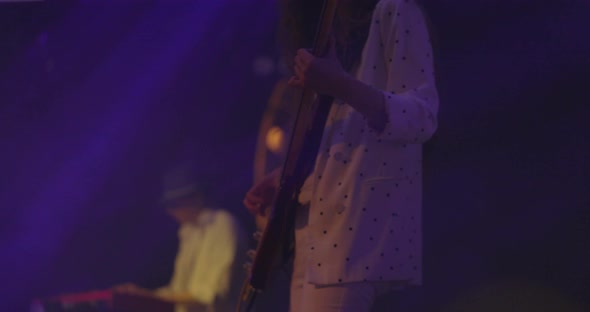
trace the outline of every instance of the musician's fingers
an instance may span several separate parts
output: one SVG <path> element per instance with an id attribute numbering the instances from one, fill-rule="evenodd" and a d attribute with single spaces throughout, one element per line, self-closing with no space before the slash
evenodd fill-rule
<path id="1" fill-rule="evenodd" d="M 257 232 L 253 233 L 253 238 L 257 241 L 259 241 L 260 240 L 262 236 L 262 232 L 260 231 L 255 231 Z"/>
<path id="2" fill-rule="evenodd" d="M 261 204 L 262 200 L 259 198 L 250 194 L 246 194 L 246 195 L 243 201 L 244 205 L 249 209 L 253 209 L 251 210 L 257 209 L 260 204 Z"/>
<path id="3" fill-rule="evenodd" d="M 244 199 L 243 202 L 244 205 L 250 213 L 255 214 L 260 214 L 261 209 L 262 205 L 260 203 L 256 203 L 248 200 L 249 199 Z"/>
<path id="4" fill-rule="evenodd" d="M 297 81 L 298 79 L 298 83 L 303 83 L 305 75 L 304 71 L 301 67 L 297 66 L 295 66 L 294 69 L 296 76 Z"/>
<path id="5" fill-rule="evenodd" d="M 247 192 L 249 193 L 246 193 L 245 199 L 254 204 L 261 204 L 265 202 L 264 198 L 261 196 L 257 194 L 251 192 Z"/>
<path id="6" fill-rule="evenodd" d="M 256 255 L 256 251 L 254 250 L 248 250 L 246 254 L 247 256 L 250 260 L 254 260 L 254 259 Z"/>
<path id="7" fill-rule="evenodd" d="M 299 56 L 296 56 L 294 60 L 294 66 L 298 67 L 302 69 L 306 69 L 311 61 L 309 60 L 304 60 L 304 58 Z"/>
<path id="8" fill-rule="evenodd" d="M 302 63 L 306 65 L 310 63 L 314 58 L 313 54 L 307 49 L 298 49 L 296 56 L 296 58 L 298 57 Z"/>

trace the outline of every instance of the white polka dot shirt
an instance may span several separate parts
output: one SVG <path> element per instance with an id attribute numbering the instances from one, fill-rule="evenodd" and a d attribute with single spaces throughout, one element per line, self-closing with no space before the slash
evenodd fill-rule
<path id="1" fill-rule="evenodd" d="M 380 134 L 369 127 L 366 119 L 349 105 L 336 99 L 329 116 L 314 171 L 306 181 L 299 198 L 302 203 L 310 205 L 308 224 L 305 229 L 308 238 L 305 243 L 308 281 L 315 284 L 335 284 L 344 282 L 409 280 L 411 284 L 421 284 L 422 276 L 421 260 L 422 144 L 431 137 L 437 126 L 438 97 L 434 80 L 432 51 L 424 15 L 412 0 L 380 0 L 376 6 L 361 62 L 356 74 L 358 79 L 382 91 L 386 101 L 388 120 L 386 128 Z"/>

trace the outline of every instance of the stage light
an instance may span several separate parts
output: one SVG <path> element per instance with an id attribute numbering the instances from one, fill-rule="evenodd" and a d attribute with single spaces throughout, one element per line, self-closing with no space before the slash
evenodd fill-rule
<path id="1" fill-rule="evenodd" d="M 274 126 L 267 131 L 266 138 L 266 145 L 268 149 L 272 152 L 276 154 L 280 154 L 283 148 L 284 140 L 285 135 L 283 130 L 280 127 Z"/>

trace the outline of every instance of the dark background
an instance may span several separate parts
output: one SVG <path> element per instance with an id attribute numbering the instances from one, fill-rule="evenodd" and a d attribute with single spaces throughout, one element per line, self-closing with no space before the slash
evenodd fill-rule
<path id="1" fill-rule="evenodd" d="M 259 122 L 276 78 L 280 77 L 275 46 L 276 0 L 164 1 L 53 1 L 0 4 L 0 311 L 25 311 L 34 297 L 107 288 L 114 284 L 131 281 L 152 288 L 168 282 L 176 249 L 176 227 L 158 204 L 163 170 L 188 154 L 201 164 L 202 173 L 216 182 L 219 205 L 235 213 L 249 231 L 254 225 L 240 203 L 252 180 L 252 163 Z M 425 286 L 420 289 L 422 296 L 400 294 L 395 303 L 409 311 L 583 311 L 590 300 L 590 248 L 589 153 L 586 144 L 590 102 L 586 90 L 590 80 L 590 2 L 582 0 L 542 1 L 526 0 L 499 1 L 432 0 L 425 3 L 433 24 L 437 56 L 437 77 L 441 96 L 439 132 L 425 148 Z M 254 69 L 260 58 L 269 59 L 275 67 L 264 73 Z"/>

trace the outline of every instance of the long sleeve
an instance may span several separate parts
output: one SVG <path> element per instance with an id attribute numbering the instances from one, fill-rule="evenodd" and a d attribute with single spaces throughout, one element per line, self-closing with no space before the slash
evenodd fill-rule
<path id="1" fill-rule="evenodd" d="M 225 295 L 228 292 L 232 265 L 235 257 L 237 246 L 236 227 L 233 219 L 229 213 L 225 212 L 218 212 L 216 216 L 215 225 L 206 235 L 202 243 L 204 247 L 200 251 L 189 278 L 188 291 L 192 296 L 200 302 L 207 304 L 213 303 L 216 297 Z"/>
<path id="2" fill-rule="evenodd" d="M 423 13 L 412 0 L 383 0 L 378 3 L 373 22 L 379 25 L 381 40 L 380 44 L 385 60 L 387 75 L 386 89 L 382 90 L 384 95 L 388 122 L 384 130 L 380 135 L 384 139 L 407 143 L 423 143 L 431 137 L 437 128 L 438 94 L 435 83 L 434 74 L 433 57 L 428 30 Z"/>

